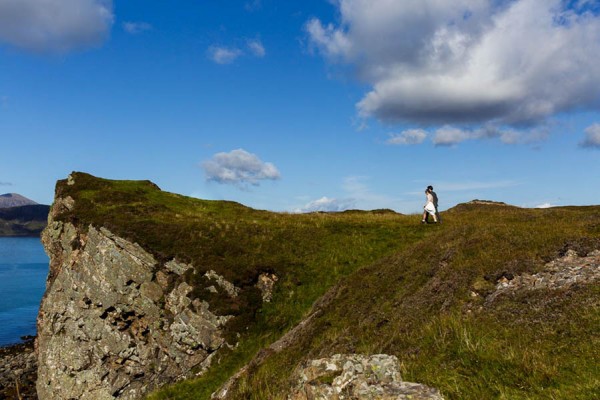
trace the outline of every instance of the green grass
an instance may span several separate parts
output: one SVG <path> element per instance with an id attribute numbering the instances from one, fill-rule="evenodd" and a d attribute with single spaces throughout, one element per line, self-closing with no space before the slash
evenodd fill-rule
<path id="1" fill-rule="evenodd" d="M 74 186 L 62 180 L 57 187 L 57 194 L 62 197 L 71 196 L 75 201 L 75 209 L 60 214 L 57 219 L 74 223 L 84 230 L 90 225 L 103 226 L 118 235 L 140 244 L 163 263 L 174 258 L 193 264 L 196 270 L 187 272 L 185 280 L 197 289 L 191 295 L 209 302 L 212 311 L 224 315 L 236 315 L 226 326 L 226 337 L 230 343 L 240 342 L 236 349 L 221 352 L 209 373 L 194 382 L 184 382 L 156 393 L 152 398 L 206 398 L 262 348 L 267 346 L 303 319 L 314 302 L 342 278 L 386 255 L 394 254 L 433 233 L 435 228 L 426 229 L 418 224 L 418 217 L 401 215 L 388 211 L 299 214 L 287 214 L 253 210 L 236 203 L 193 199 L 161 191 L 150 182 L 105 180 L 74 172 Z M 214 270 L 242 289 L 236 300 L 206 292 L 203 272 Z M 258 290 L 253 286 L 261 272 L 275 273 L 278 277 L 272 303 L 262 304 Z"/>
<path id="2" fill-rule="evenodd" d="M 600 207 L 565 208 L 548 210 L 526 210 L 509 207 L 464 205 L 445 214 L 444 223 L 434 234 L 415 244 L 354 273 L 341 283 L 335 299 L 290 348 L 272 356 L 244 378 L 230 398 L 284 399 L 290 387 L 291 373 L 302 360 L 330 356 L 336 353 L 392 353 L 401 359 L 403 378 L 439 388 L 447 399 L 596 399 L 600 393 L 600 291 L 597 286 L 581 286 L 568 291 L 542 291 L 501 298 L 490 306 L 483 306 L 483 295 L 472 299 L 471 292 L 489 293 L 491 284 L 481 283 L 507 272 L 515 274 L 538 272 L 548 261 L 560 256 L 568 247 L 584 253 L 600 247 Z"/>
<path id="3" fill-rule="evenodd" d="M 536 292 L 501 298 L 488 307 L 482 299 L 493 290 L 495 279 L 503 274 L 535 273 L 570 248 L 583 254 L 600 246 L 600 207 L 568 207 L 539 210 L 522 209 L 501 205 L 462 204 L 443 214 L 442 226 L 421 226 L 419 216 L 406 216 L 384 211 L 294 215 L 253 210 L 236 203 L 197 200 L 162 192 L 149 182 L 108 181 L 77 173 L 73 187 L 60 181 L 57 193 L 75 198 L 76 209 L 58 216 L 79 226 L 99 225 L 142 245 L 163 262 L 175 258 L 193 264 L 197 273 L 189 272 L 184 279 L 197 288 L 193 295 L 207 300 L 215 311 L 236 316 L 226 328 L 229 342 L 240 341 L 236 349 L 222 352 L 205 376 L 163 388 L 151 395 L 151 399 L 206 399 L 236 371 L 305 317 L 314 303 L 329 290 L 335 290 L 321 306 L 322 311 L 284 351 L 267 355 L 262 363 L 250 369 L 229 395 L 233 399 L 286 399 L 292 372 L 303 360 L 343 353 L 389 353 L 401 359 L 403 378 L 437 387 L 449 399 L 591 399 L 600 397 L 600 339 L 598 331 L 600 295 L 598 286 L 580 286 L 568 291 Z M 202 273 L 212 268 L 243 289 L 237 301 L 212 295 L 203 289 Z M 272 303 L 262 304 L 254 284 L 260 272 L 273 272 L 279 276 Z"/>

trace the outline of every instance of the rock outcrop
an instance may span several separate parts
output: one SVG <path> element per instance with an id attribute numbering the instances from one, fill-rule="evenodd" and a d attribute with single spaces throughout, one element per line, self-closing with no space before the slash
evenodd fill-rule
<path id="1" fill-rule="evenodd" d="M 295 373 L 297 383 L 291 394 L 288 396 L 288 400 L 312 400 L 320 399 L 343 400 L 373 400 L 377 399 L 388 400 L 396 399 L 427 400 L 444 400 L 438 390 L 421 384 L 402 381 L 400 373 L 398 359 L 394 356 L 383 354 L 369 356 L 354 354 L 337 354 L 332 357 L 309 361 L 301 366 Z"/>
<path id="2" fill-rule="evenodd" d="M 564 256 L 546 264 L 541 272 L 534 274 L 525 274 L 517 276 L 502 276 L 498 281 L 496 285 L 495 291 L 485 299 L 488 304 L 492 302 L 500 296 L 506 296 L 520 291 L 531 290 L 567 290 L 576 285 L 585 285 L 594 283 L 600 280 L 600 250 L 596 250 L 591 252 L 585 256 L 581 257 L 573 250 L 568 250 Z"/>
<path id="3" fill-rule="evenodd" d="M 191 297 L 192 287 L 184 280 L 184 275 L 191 266 L 174 260 L 162 263 L 140 246 L 115 235 L 105 228 L 93 226 L 81 227 L 56 219 L 58 215 L 73 208 L 74 202 L 71 197 L 56 199 L 50 214 L 48 226 L 41 239 L 51 259 L 47 289 L 42 302 L 38 318 L 38 335 L 37 339 L 38 369 L 37 391 L 40 399 L 136 399 L 164 384 L 189 377 L 207 368 L 216 352 L 226 344 L 221 329 L 230 317 L 213 313 L 208 302 Z M 214 272 L 209 276 L 235 296 L 236 288 Z"/>

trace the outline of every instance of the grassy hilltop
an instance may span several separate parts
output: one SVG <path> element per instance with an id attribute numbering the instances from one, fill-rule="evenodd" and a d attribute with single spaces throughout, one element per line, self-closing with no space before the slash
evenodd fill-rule
<path id="1" fill-rule="evenodd" d="M 264 350 L 230 392 L 230 398 L 283 399 L 289 389 L 291 372 L 301 361 L 343 353 L 389 353 L 401 359 L 404 379 L 437 387 L 449 399 L 590 399 L 600 397 L 600 289 L 598 285 L 576 285 L 568 289 L 525 291 L 486 302 L 499 280 L 542 271 L 547 263 L 574 249 L 581 257 L 600 247 L 600 207 L 570 207 L 531 210 L 496 204 L 464 204 L 443 214 L 443 225 L 419 225 L 419 216 L 406 216 L 387 211 L 300 214 L 282 214 L 250 209 L 237 203 L 199 200 L 160 191 L 154 184 L 146 181 L 110 181 L 74 172 L 75 186 L 61 180 L 57 187 L 57 195 L 75 199 L 75 209 L 60 216 L 84 229 L 90 224 L 107 228 L 116 234 L 136 242 L 160 260 L 176 259 L 193 264 L 199 274 L 188 271 L 186 280 L 200 289 L 203 272 L 214 270 L 242 289 L 235 301 L 198 289 L 194 296 L 208 301 L 218 314 L 236 315 L 227 326 L 230 344 L 239 340 L 239 346 L 222 354 L 204 376 L 168 387 L 150 396 L 154 399 L 206 399 L 234 373 L 315 310 L 314 317 L 278 351 Z M 278 275 L 272 303 L 263 303 L 254 284 L 263 271 Z"/>

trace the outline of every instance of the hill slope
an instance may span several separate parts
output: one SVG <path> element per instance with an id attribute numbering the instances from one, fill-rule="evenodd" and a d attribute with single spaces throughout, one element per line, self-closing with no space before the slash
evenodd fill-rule
<path id="1" fill-rule="evenodd" d="M 164 192 L 150 182 L 111 181 L 76 172 L 58 184 L 52 224 L 44 237 L 53 257 L 47 306 L 39 321 L 65 321 L 42 326 L 41 332 L 55 330 L 41 338 L 40 353 L 58 350 L 63 360 L 70 359 L 66 348 L 50 349 L 44 340 L 62 340 L 78 354 L 89 348 L 89 363 L 45 366 L 54 371 L 69 370 L 65 380 L 78 375 L 108 386 L 115 397 L 139 394 L 175 379 L 146 382 L 160 372 L 161 362 L 149 362 L 147 370 L 138 369 L 146 360 L 128 356 L 155 340 L 151 321 L 138 309 L 129 310 L 124 302 L 112 307 L 112 298 L 144 300 L 139 307 L 161 306 L 169 309 L 156 327 L 156 333 L 173 331 L 179 315 L 203 308 L 226 321 L 219 332 L 226 344 L 213 352 L 209 368 L 192 367 L 187 377 L 198 371 L 202 376 L 164 388 L 150 397 L 155 399 L 190 398 L 206 399 L 239 370 L 224 397 L 230 398 L 285 399 L 295 384 L 294 371 L 306 361 L 338 354 L 389 354 L 399 358 L 403 378 L 438 388 L 448 399 L 527 398 L 594 398 L 598 393 L 600 295 L 595 274 L 600 243 L 600 206 L 529 210 L 499 205 L 471 204 L 443 213 L 444 225 L 419 225 L 420 217 L 376 212 L 292 215 L 253 210 L 236 203 L 198 200 Z M 133 255 L 132 268 L 147 260 L 149 281 L 124 277 L 117 290 L 91 291 L 90 287 L 119 274 L 121 257 Z M 77 341 L 96 324 L 102 328 L 97 341 L 108 331 L 130 344 L 126 350 L 95 355 L 94 341 Z M 106 361 L 107 375 L 94 376 L 93 363 Z M 86 320 L 60 314 L 66 310 L 87 314 Z M 555 283 L 533 288 L 538 281 Z M 103 241 L 117 244 L 112 247 L 100 246 Z M 92 264 L 104 269 L 87 271 Z M 184 347 L 193 354 L 202 349 Z"/>
<path id="2" fill-rule="evenodd" d="M 285 399 L 294 383 L 293 372 L 304 361 L 326 357 L 339 353 L 393 354 L 401 361 L 403 378 L 436 387 L 449 399 L 600 399 L 600 330 L 600 207 L 567 208 L 548 210 L 525 210 L 507 207 L 472 204 L 445 214 L 443 226 L 432 236 L 354 273 L 335 287 L 324 304 L 318 305 L 319 313 L 282 349 L 273 348 L 268 355 L 257 360 L 225 396 L 232 399 L 245 398 Z"/>
<path id="3" fill-rule="evenodd" d="M 600 207 L 570 207 L 548 210 L 531 210 L 493 204 L 467 204 L 444 214 L 444 225 L 419 227 L 434 233 L 343 278 L 314 308 L 304 325 L 283 341 L 260 353 L 231 385 L 223 399 L 285 399 L 296 382 L 294 372 L 307 361 L 347 353 L 372 354 L 385 353 L 397 356 L 401 363 L 403 378 L 436 387 L 449 399 L 546 399 L 551 398 L 594 399 L 600 397 L 600 285 Z M 194 382 L 187 382 L 156 394 L 154 398 L 209 398 L 203 386 L 210 382 L 210 374 Z"/>

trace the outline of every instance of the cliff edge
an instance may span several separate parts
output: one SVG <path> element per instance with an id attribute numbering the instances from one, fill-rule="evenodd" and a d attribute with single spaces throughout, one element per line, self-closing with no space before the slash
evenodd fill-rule
<path id="1" fill-rule="evenodd" d="M 222 327 L 232 316 L 215 314 L 208 302 L 188 296 L 193 288 L 185 282 L 184 275 L 192 266 L 174 259 L 160 261 L 138 244 L 118 236 L 102 226 L 78 223 L 65 217 L 77 207 L 75 199 L 64 192 L 78 183 L 76 175 L 59 184 L 56 198 L 50 213 L 48 226 L 43 233 L 42 240 L 51 261 L 47 287 L 38 316 L 38 335 L 37 339 L 38 369 L 37 391 L 40 399 L 138 399 L 153 389 L 164 384 L 189 377 L 209 366 L 212 357 L 221 347 L 229 345 L 222 334 Z M 214 280 L 215 285 L 225 285 L 225 281 L 214 272 L 207 280 Z M 235 297 L 235 289 L 229 293 Z"/>

